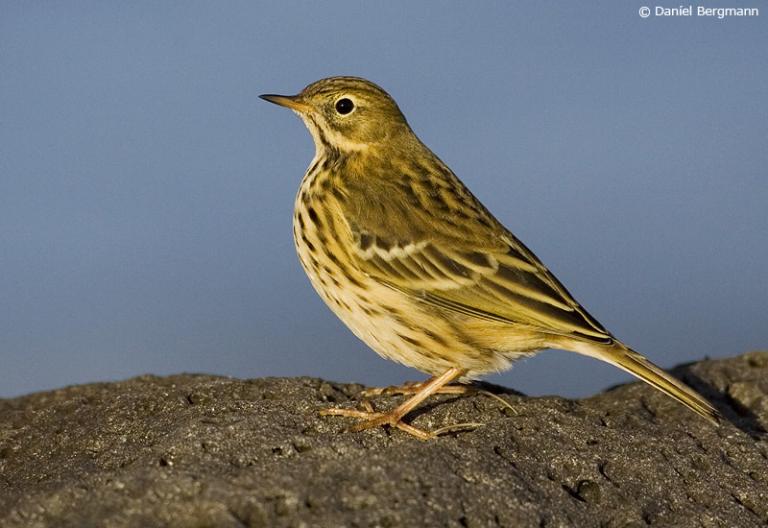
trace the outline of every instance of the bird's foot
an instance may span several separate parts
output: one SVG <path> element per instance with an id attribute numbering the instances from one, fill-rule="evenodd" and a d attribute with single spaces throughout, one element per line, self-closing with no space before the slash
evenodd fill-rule
<path id="1" fill-rule="evenodd" d="M 421 391 L 429 380 L 422 382 L 407 382 L 401 385 L 363 389 L 360 394 L 365 398 L 380 396 L 388 396 L 397 395 L 416 394 Z M 445 385 L 437 389 L 433 394 L 465 394 L 477 390 L 469 386 L 458 384 Z"/>
<path id="2" fill-rule="evenodd" d="M 352 427 L 350 431 L 358 431 L 383 426 L 395 427 L 422 440 L 427 440 L 448 432 L 473 429 L 483 424 L 460 424 L 453 426 L 441 428 L 434 432 L 428 432 L 417 428 L 403 422 L 403 418 L 432 394 L 438 393 L 445 389 L 454 390 L 459 389 L 459 394 L 467 389 L 461 386 L 449 386 L 449 384 L 464 375 L 466 371 L 457 367 L 451 367 L 439 376 L 434 376 L 425 382 L 416 384 L 409 384 L 402 387 L 392 387 L 395 393 L 404 387 L 407 393 L 414 393 L 409 399 L 390 411 L 384 413 L 375 411 L 371 403 L 365 398 L 361 403 L 365 410 L 340 409 L 332 408 L 321 411 L 321 415 L 330 415 L 351 417 L 363 420 Z"/>
<path id="3" fill-rule="evenodd" d="M 388 396 L 414 394 L 419 393 L 430 380 L 423 382 L 407 382 L 401 385 L 364 389 L 360 394 L 365 398 L 369 398 L 379 396 Z M 451 394 L 455 395 L 482 394 L 495 400 L 505 407 L 509 409 L 515 414 L 517 413 L 513 406 L 498 395 L 486 390 L 469 385 L 459 384 L 450 384 L 438 388 L 433 394 Z"/>
<path id="4" fill-rule="evenodd" d="M 368 400 L 362 403 L 370 410 L 365 410 L 333 408 L 324 409 L 320 411 L 320 416 L 341 416 L 354 418 L 363 420 L 347 429 L 351 432 L 357 432 L 373 428 L 384 426 L 388 426 L 397 428 L 421 440 L 428 440 L 434 438 L 435 434 L 415 427 L 405 423 L 395 412 L 384 413 L 374 411 Z"/>
<path id="5" fill-rule="evenodd" d="M 441 435 L 458 432 L 475 430 L 485 424 L 477 423 L 461 423 L 443 427 L 431 432 L 413 426 L 403 421 L 399 413 L 394 411 L 388 412 L 375 412 L 369 402 L 365 401 L 366 410 L 331 408 L 320 410 L 320 416 L 341 416 L 355 418 L 362 421 L 350 427 L 347 431 L 358 432 L 365 430 L 384 426 L 393 427 L 424 441 L 436 438 Z"/>

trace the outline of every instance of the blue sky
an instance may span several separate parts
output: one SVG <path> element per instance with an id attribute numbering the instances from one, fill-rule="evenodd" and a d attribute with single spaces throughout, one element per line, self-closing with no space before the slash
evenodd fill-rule
<path id="1" fill-rule="evenodd" d="M 768 345 L 768 214 L 768 6 L 757 18 L 640 18 L 641 2 L 176 2 L 86 3 L 0 2 L 0 396 L 148 373 L 207 372 L 245 377 L 306 375 L 371 384 L 392 384 L 423 375 L 377 357 L 342 326 L 313 292 L 295 257 L 291 235 L 293 197 L 314 149 L 309 135 L 297 117 L 256 98 L 263 92 L 292 93 L 322 77 L 342 74 L 369 77 L 393 94 L 418 135 L 462 178 L 481 200 L 545 262 L 587 308 L 616 335 L 664 367 L 708 357 L 729 356 Z M 615 368 L 573 354 L 547 351 L 491 379 L 531 394 L 587 395 L 629 377 Z"/>

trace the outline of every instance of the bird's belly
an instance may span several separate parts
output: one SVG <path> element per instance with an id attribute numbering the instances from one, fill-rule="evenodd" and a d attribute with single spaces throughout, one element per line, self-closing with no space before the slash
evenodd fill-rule
<path id="1" fill-rule="evenodd" d="M 421 311 L 407 296 L 380 283 L 357 271 L 351 263 L 338 264 L 325 253 L 337 250 L 328 240 L 322 241 L 308 230 L 296 232 L 295 243 L 300 262 L 312 285 L 322 299 L 334 313 L 356 336 L 381 356 L 429 373 L 439 373 L 457 364 L 458 358 L 452 357 L 450 343 L 453 339 L 451 329 L 446 322 L 421 316 Z M 424 327 L 431 328 L 425 334 Z"/>
<path id="2" fill-rule="evenodd" d="M 414 361 L 408 361 L 409 352 L 404 349 L 402 336 L 407 329 L 396 321 L 393 311 L 402 309 L 401 300 L 392 298 L 389 288 L 374 283 L 368 278 L 357 276 L 353 280 L 348 280 L 341 269 L 330 265 L 313 266 L 310 259 L 302 256 L 303 251 L 302 244 L 296 243 L 302 266 L 315 290 L 332 311 L 355 335 L 378 353 L 386 358 L 416 366 Z"/>

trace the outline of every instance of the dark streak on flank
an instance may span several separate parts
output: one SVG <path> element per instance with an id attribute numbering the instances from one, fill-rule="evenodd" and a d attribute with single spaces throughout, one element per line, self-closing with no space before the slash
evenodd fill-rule
<path id="1" fill-rule="evenodd" d="M 347 267 L 343 264 L 335 254 L 327 250 L 326 253 L 331 262 L 337 266 L 340 272 L 346 276 L 350 275 Z"/>
<path id="2" fill-rule="evenodd" d="M 350 275 L 349 274 L 346 278 L 348 281 L 358 288 L 364 291 L 368 290 L 368 287 L 364 284 L 362 283 L 354 277 Z"/>
<path id="3" fill-rule="evenodd" d="M 333 297 L 333 299 L 337 305 L 338 305 L 343 308 L 347 311 L 352 311 L 349 305 L 344 301 L 336 297 Z"/>
<path id="4" fill-rule="evenodd" d="M 317 213 L 313 206 L 308 207 L 308 212 L 310 220 L 316 225 L 318 229 L 322 227 L 322 222 L 321 222 Z"/>
<path id="5" fill-rule="evenodd" d="M 449 346 L 449 344 L 447 340 L 443 337 L 428 330 L 424 330 L 425 335 L 426 335 L 431 339 L 437 343 L 438 345 L 445 346 Z"/>
<path id="6" fill-rule="evenodd" d="M 399 333 L 397 333 L 398 337 L 399 337 L 403 340 L 416 347 L 423 348 L 423 346 L 421 342 L 420 341 L 403 334 Z"/>
<path id="7" fill-rule="evenodd" d="M 309 240 L 305 234 L 302 234 L 301 237 L 303 241 L 304 242 L 311 253 L 315 253 L 316 252 L 316 248 L 315 247 Z"/>

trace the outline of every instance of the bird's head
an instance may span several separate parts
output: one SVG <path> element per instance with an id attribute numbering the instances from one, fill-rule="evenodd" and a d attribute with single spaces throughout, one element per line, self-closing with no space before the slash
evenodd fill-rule
<path id="1" fill-rule="evenodd" d="M 365 151 L 372 145 L 383 144 L 395 145 L 399 141 L 408 141 L 412 134 L 404 116 L 391 96 L 374 83 L 358 77 L 332 77 L 317 81 L 309 85 L 297 95 L 289 96 L 269 94 L 261 95 L 262 99 L 291 109 L 301 117 L 312 134 L 318 153 L 330 149 L 343 152 Z"/>

